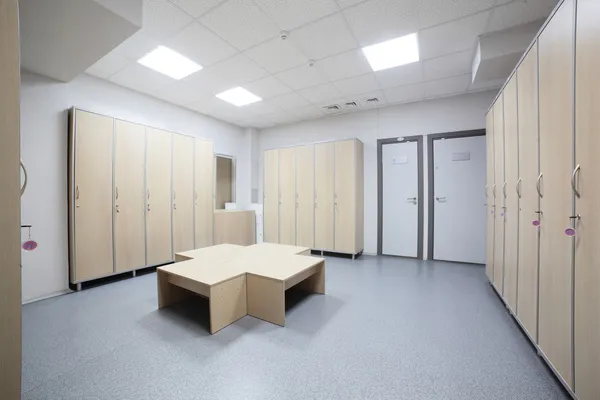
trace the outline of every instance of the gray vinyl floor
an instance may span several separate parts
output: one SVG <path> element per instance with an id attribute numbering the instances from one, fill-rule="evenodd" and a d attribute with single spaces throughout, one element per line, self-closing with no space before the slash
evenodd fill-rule
<path id="1" fill-rule="evenodd" d="M 157 310 L 156 278 L 154 273 L 123 280 L 75 293 L 27 305 L 23 309 L 24 349 L 23 372 L 23 399 L 143 400 L 148 399 L 249 399 L 272 400 L 299 399 L 394 399 L 457 399 L 543 400 L 568 398 L 510 316 L 487 282 L 483 267 L 450 263 L 416 261 L 396 258 L 364 256 L 357 260 L 327 258 L 327 295 L 307 295 L 297 292 L 288 293 L 287 326 L 279 327 L 248 316 L 212 336 L 208 334 L 207 302 L 200 298 L 163 310 Z"/>

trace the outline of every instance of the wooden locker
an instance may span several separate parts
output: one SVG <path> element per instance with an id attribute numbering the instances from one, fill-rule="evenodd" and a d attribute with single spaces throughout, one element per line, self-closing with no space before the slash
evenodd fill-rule
<path id="1" fill-rule="evenodd" d="M 279 150 L 279 191 L 280 195 L 279 218 L 279 244 L 295 245 L 296 241 L 295 235 L 296 231 L 296 194 L 295 171 L 295 148 L 285 148 Z"/>
<path id="2" fill-rule="evenodd" d="M 335 146 L 333 142 L 327 143 L 315 144 L 315 248 L 320 250 L 333 251 L 335 246 L 334 233 L 334 150 Z"/>
<path id="3" fill-rule="evenodd" d="M 356 168 L 355 145 L 355 140 L 347 140 L 343 141 L 335 142 L 335 186 L 334 200 L 335 222 L 335 241 L 334 250 L 338 252 L 355 254 L 356 204 L 356 189 L 355 172 Z"/>
<path id="4" fill-rule="evenodd" d="M 494 160 L 495 182 L 493 189 L 493 194 L 495 197 L 495 209 L 496 217 L 495 221 L 494 246 L 494 277 L 493 284 L 498 292 L 503 296 L 504 262 L 504 233 L 505 223 L 504 216 L 505 200 L 504 191 L 505 187 L 504 166 L 504 130 L 503 95 L 501 94 L 498 98 L 493 108 L 494 116 Z"/>
<path id="5" fill-rule="evenodd" d="M 575 393 L 580 400 L 596 400 L 600 395 L 600 228 L 600 188 L 598 177 L 600 166 L 598 151 L 600 147 L 600 121 L 597 114 L 600 109 L 600 87 L 597 80 L 600 67 L 600 3 L 596 0 L 578 0 L 576 46 L 576 125 L 575 144 L 576 164 L 580 165 L 580 170 L 575 175 L 574 183 L 581 197 L 576 198 L 576 211 L 581 217 L 576 223 L 575 271 L 574 326 Z"/>
<path id="6" fill-rule="evenodd" d="M 494 282 L 494 270 L 495 224 L 495 207 L 494 184 L 495 180 L 494 157 L 494 138 L 493 134 L 494 124 L 494 112 L 492 107 L 486 116 L 486 167 L 487 171 L 486 200 L 486 206 L 487 216 L 486 221 L 487 225 L 486 238 L 486 274 L 490 282 Z"/>
<path id="7" fill-rule="evenodd" d="M 355 189 L 356 203 L 355 210 L 356 208 L 355 221 L 355 241 L 354 254 L 364 251 L 364 144 L 359 139 L 354 142 L 356 147 L 355 152 Z"/>
<path id="8" fill-rule="evenodd" d="M 145 126 L 120 120 L 115 120 L 115 148 L 114 161 L 115 175 L 114 191 L 115 201 L 114 224 L 114 232 L 115 272 L 123 272 L 141 268 L 146 265 L 145 228 Z"/>
<path id="9" fill-rule="evenodd" d="M 74 231 L 75 264 L 72 273 L 72 282 L 81 282 L 113 274 L 114 270 L 113 257 L 113 159 L 114 119 L 104 116 L 75 109 L 75 157 L 74 188 L 75 192 Z"/>
<path id="10" fill-rule="evenodd" d="M 540 183 L 542 196 L 540 202 L 542 214 L 540 230 L 539 309 L 539 347 L 557 372 L 568 385 L 572 387 L 572 279 L 573 267 L 571 262 L 573 239 L 566 236 L 564 232 L 571 224 L 569 219 L 573 211 L 571 184 L 573 136 L 573 21 L 574 13 L 572 0 L 566 0 L 556 12 L 539 37 L 539 78 L 540 170 L 543 175 Z"/>
<path id="11" fill-rule="evenodd" d="M 214 203 L 214 156 L 213 143 L 209 141 L 201 139 L 195 139 L 194 166 L 194 210 L 195 232 L 195 249 L 211 246 L 213 245 Z"/>
<path id="12" fill-rule="evenodd" d="M 515 73 L 504 88 L 503 95 L 505 150 L 505 177 L 506 185 L 504 189 L 505 204 L 504 217 L 505 238 L 504 265 L 504 277 L 503 294 L 505 300 L 512 311 L 516 313 L 517 301 L 518 256 L 518 244 L 519 204 L 517 183 L 519 178 L 518 135 L 517 77 Z"/>
<path id="13" fill-rule="evenodd" d="M 296 148 L 296 189 L 297 193 L 296 238 L 296 245 L 305 247 L 314 248 L 315 188 L 315 174 L 314 145 L 308 145 L 304 146 L 300 146 Z"/>
<path id="14" fill-rule="evenodd" d="M 172 163 L 172 134 L 167 131 L 146 127 L 146 235 L 147 265 L 153 266 L 173 261 L 172 240 L 172 214 L 171 207 Z"/>
<path id="15" fill-rule="evenodd" d="M 517 71 L 518 79 L 519 164 L 520 193 L 519 241 L 517 316 L 522 325 L 532 339 L 537 342 L 538 270 L 538 229 L 532 223 L 539 218 L 539 196 L 536 189 L 536 181 L 539 174 L 539 162 L 538 97 L 537 42 L 525 57 Z"/>
<path id="16" fill-rule="evenodd" d="M 279 155 L 279 150 L 269 150 L 264 152 L 264 166 L 263 164 L 264 184 L 263 217 L 264 219 L 263 224 L 264 228 L 263 237 L 263 241 L 271 243 L 279 243 Z"/>
<path id="17" fill-rule="evenodd" d="M 194 249 L 194 195 L 193 191 L 194 185 L 194 138 L 187 136 L 177 134 L 173 134 L 173 239 L 174 253 L 192 250 Z"/>

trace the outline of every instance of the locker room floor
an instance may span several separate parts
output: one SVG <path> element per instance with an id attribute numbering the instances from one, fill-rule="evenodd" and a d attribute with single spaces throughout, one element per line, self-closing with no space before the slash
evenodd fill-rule
<path id="1" fill-rule="evenodd" d="M 152 273 L 23 306 L 23 399 L 91 400 L 194 399 L 344 399 L 424 399 L 487 399 L 569 399 L 486 281 L 484 267 L 440 262 L 427 262 L 389 257 L 363 256 L 358 260 L 327 257 L 327 296 L 290 292 L 288 298 L 287 324 L 284 328 L 247 316 L 213 336 L 208 333 L 207 302 L 200 298 L 163 310 L 157 310 L 156 275 Z"/>

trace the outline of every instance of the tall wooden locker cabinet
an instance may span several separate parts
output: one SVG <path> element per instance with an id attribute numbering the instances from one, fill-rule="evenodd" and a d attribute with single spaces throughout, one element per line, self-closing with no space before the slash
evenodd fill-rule
<path id="1" fill-rule="evenodd" d="M 494 159 L 495 183 L 493 190 L 495 198 L 496 212 L 494 240 L 494 276 L 493 283 L 497 291 L 502 295 L 503 293 L 504 269 L 504 229 L 505 221 L 504 217 L 506 204 L 505 192 L 506 188 L 506 183 L 504 173 L 504 123 L 503 100 L 502 93 L 498 98 L 493 108 L 494 116 Z"/>
<path id="2" fill-rule="evenodd" d="M 279 150 L 268 150 L 264 152 L 264 164 L 263 168 L 264 178 L 263 182 L 264 188 L 263 190 L 264 194 L 263 205 L 264 209 L 263 213 L 264 223 L 263 241 L 271 243 L 279 243 Z"/>
<path id="3" fill-rule="evenodd" d="M 113 234 L 112 230 L 113 208 L 113 162 L 114 118 L 74 109 L 74 122 L 71 137 L 74 156 L 73 194 L 75 207 L 71 207 L 72 213 L 71 256 L 71 283 L 77 283 L 112 274 L 114 270 L 113 259 Z"/>
<path id="4" fill-rule="evenodd" d="M 539 347 L 566 384 L 572 387 L 572 292 L 573 274 L 572 257 L 573 239 L 566 236 L 564 232 L 571 225 L 570 218 L 573 214 L 573 194 L 571 190 L 573 127 L 573 35 L 574 5 L 573 0 L 565 0 L 539 37 L 539 86 L 540 162 L 542 175 L 539 184 L 541 194 L 540 259 L 539 292 Z"/>
<path id="5" fill-rule="evenodd" d="M 597 153 L 600 148 L 600 120 L 597 115 L 600 108 L 600 85 L 598 85 L 598 73 L 600 65 L 600 3 L 596 0 L 578 0 L 576 44 L 576 127 L 575 138 L 576 170 L 572 172 L 573 185 L 579 194 L 575 199 L 576 207 L 575 215 L 580 215 L 580 219 L 576 221 L 575 259 L 574 350 L 575 392 L 580 400 L 594 400 L 600 396 L 600 261 L 600 187 L 598 177 L 600 169 L 600 160 Z"/>
<path id="6" fill-rule="evenodd" d="M 487 226 L 486 235 L 486 275 L 491 283 L 494 279 L 494 258 L 495 236 L 495 180 L 494 157 L 494 114 L 493 109 L 486 114 L 486 170 L 486 207 L 487 215 L 486 222 Z"/>
<path id="7" fill-rule="evenodd" d="M 356 161 L 354 140 L 335 142 L 335 191 L 334 195 L 335 227 L 335 250 L 344 253 L 353 253 L 354 249 L 356 217 L 355 213 L 356 203 L 356 183 L 354 178 Z"/>
<path id="8" fill-rule="evenodd" d="M 194 214 L 195 244 L 194 248 L 201 248 L 213 245 L 214 204 L 214 156 L 213 143 L 209 141 L 201 139 L 194 139 L 195 144 L 194 157 Z"/>
<path id="9" fill-rule="evenodd" d="M 146 146 L 146 235 L 147 265 L 152 266 L 162 264 L 173 260 L 172 241 L 172 213 L 171 209 L 172 163 L 172 133 L 154 128 L 147 127 Z"/>
<path id="10" fill-rule="evenodd" d="M 334 142 L 315 144 L 315 249 L 322 250 L 334 249 L 334 191 Z"/>
<path id="11" fill-rule="evenodd" d="M 295 162 L 295 148 L 279 149 L 279 244 L 296 245 L 296 186 L 295 177 L 296 173 Z"/>
<path id="12" fill-rule="evenodd" d="M 517 306 L 518 252 L 519 197 L 518 181 L 519 177 L 518 137 L 517 96 L 517 75 L 513 74 L 505 88 L 503 94 L 505 150 L 505 179 L 506 183 L 503 189 L 505 198 L 504 221 L 505 226 L 504 277 L 504 283 L 503 287 L 504 297 L 510 309 L 515 313 Z"/>
<path id="13" fill-rule="evenodd" d="M 539 174 L 539 156 L 538 103 L 537 42 L 530 50 L 517 70 L 518 82 L 519 161 L 519 176 L 520 210 L 518 236 L 519 240 L 517 317 L 532 340 L 537 342 L 538 270 L 538 229 L 533 223 L 539 219 L 539 197 L 536 187 L 536 181 Z"/>
<path id="14" fill-rule="evenodd" d="M 114 200 L 115 204 L 114 217 L 114 232 L 115 272 L 123 272 L 141 268 L 146 265 L 145 228 L 145 126 L 116 119 L 115 124 L 114 169 Z"/>
<path id="15" fill-rule="evenodd" d="M 194 138 L 174 133 L 173 138 L 173 235 L 174 253 L 192 250 L 194 249 L 194 218 L 193 214 L 194 210 L 193 201 L 194 196 L 193 192 L 194 188 Z"/>
<path id="16" fill-rule="evenodd" d="M 314 235 L 315 209 L 315 161 L 314 157 L 315 145 L 305 145 L 296 148 L 296 183 L 297 201 L 296 224 L 296 245 L 311 248 L 315 247 Z"/>

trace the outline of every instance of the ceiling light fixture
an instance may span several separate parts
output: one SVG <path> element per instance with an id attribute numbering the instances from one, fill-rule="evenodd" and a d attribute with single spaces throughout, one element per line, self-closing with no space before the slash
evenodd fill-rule
<path id="1" fill-rule="evenodd" d="M 363 52 L 374 72 L 403 65 L 413 63 L 419 61 L 419 56 L 418 37 L 417 32 L 394 39 L 390 40 L 363 48 Z"/>
<path id="2" fill-rule="evenodd" d="M 139 63 L 156 71 L 178 80 L 202 69 L 202 66 L 174 51 L 164 46 L 160 46 L 137 61 Z"/>
<path id="3" fill-rule="evenodd" d="M 241 87 L 237 87 L 215 95 L 219 98 L 227 102 L 239 107 L 249 104 L 257 102 L 262 100 L 261 98 Z"/>

